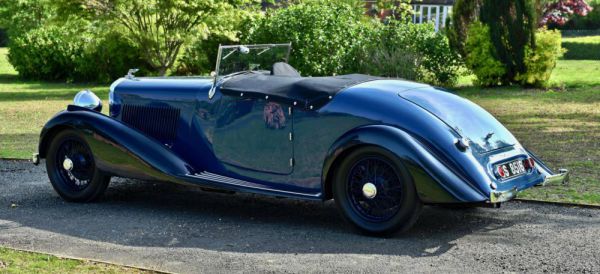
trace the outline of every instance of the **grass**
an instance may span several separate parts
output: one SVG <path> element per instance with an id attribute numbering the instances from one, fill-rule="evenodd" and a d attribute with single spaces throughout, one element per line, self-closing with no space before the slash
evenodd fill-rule
<path id="1" fill-rule="evenodd" d="M 13 250 L 0 247 L 0 273 L 147 273 L 147 271 L 119 266 L 94 262 L 60 258 L 53 256 L 35 253 Z"/>
<path id="2" fill-rule="evenodd" d="M 550 186 L 531 189 L 523 193 L 522 197 L 533 199 L 576 203 L 595 204 L 600 205 L 600 141 L 600 85 L 595 87 L 575 88 L 559 91 L 525 90 L 518 88 L 506 88 L 488 89 L 484 91 L 474 88 L 466 88 L 459 90 L 459 94 L 482 106 L 500 120 L 517 138 L 524 145 L 540 156 L 543 160 L 553 168 L 567 168 L 572 172 L 571 183 L 566 186 Z"/>
<path id="3" fill-rule="evenodd" d="M 516 87 L 485 89 L 472 87 L 472 77 L 464 77 L 460 82 L 463 87 L 458 89 L 459 94 L 477 103 L 495 115 L 522 143 L 540 156 L 553 168 L 563 167 L 572 170 L 571 184 L 567 186 L 536 188 L 523 193 L 524 197 L 535 199 L 593 204 L 600 204 L 600 141 L 600 105 L 600 61 L 588 60 L 559 60 L 551 79 L 553 85 L 562 87 L 549 90 L 529 90 Z M 27 158 L 36 150 L 39 132 L 44 123 L 53 115 L 64 108 L 72 99 L 75 93 L 91 86 L 84 84 L 71 84 L 21 81 L 5 59 L 6 49 L 0 48 L 0 121 L 6 121 L 0 124 L 0 157 Z M 108 87 L 92 85 L 91 89 L 99 95 L 103 100 L 107 99 Z"/>
<path id="4" fill-rule="evenodd" d="M 69 104 L 76 93 L 83 89 L 91 89 L 102 99 L 106 101 L 108 97 L 108 87 L 93 85 L 23 81 L 18 78 L 17 73 L 8 62 L 6 58 L 7 48 L 0 48 L 0 122 L 0 158 L 30 158 L 32 153 L 37 151 L 37 143 L 40 131 L 47 120 Z"/>

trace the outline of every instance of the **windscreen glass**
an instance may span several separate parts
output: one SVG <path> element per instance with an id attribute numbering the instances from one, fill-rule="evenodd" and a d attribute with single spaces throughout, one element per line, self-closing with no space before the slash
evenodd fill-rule
<path id="1" fill-rule="evenodd" d="M 290 44 L 270 44 L 268 45 L 257 45 L 235 46 L 221 46 L 219 50 L 219 59 L 217 63 L 217 72 L 219 76 L 225 76 L 233 73 L 247 71 L 270 71 L 273 65 L 278 62 L 283 62 L 287 63 L 291 47 Z"/>

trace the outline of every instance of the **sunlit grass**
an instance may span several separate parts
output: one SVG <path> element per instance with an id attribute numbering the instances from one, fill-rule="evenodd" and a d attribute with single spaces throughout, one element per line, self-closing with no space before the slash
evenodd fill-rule
<path id="1" fill-rule="evenodd" d="M 36 152 L 39 134 L 44 124 L 56 113 L 66 108 L 76 93 L 83 89 L 92 89 L 102 100 L 107 100 L 109 87 L 85 84 L 76 84 L 23 81 L 19 79 L 17 73 L 6 59 L 7 49 L 0 47 L 0 158 L 30 158 L 32 153 Z"/>
<path id="2" fill-rule="evenodd" d="M 570 186 L 555 186 L 535 188 L 522 193 L 522 197 L 535 199 L 592 204 L 600 204 L 600 132 L 600 86 L 581 88 L 572 88 L 561 91 L 525 90 L 518 88 L 502 88 L 482 90 L 471 88 L 461 89 L 459 93 L 480 105 L 497 117 L 517 138 L 524 145 L 537 154 L 552 168 L 568 168 L 572 173 Z"/>
<path id="3" fill-rule="evenodd" d="M 98 263 L 93 262 L 59 258 L 54 256 L 29 252 L 18 251 L 0 247 L 0 273 L 149 273 L 151 272 L 141 270 L 113 265 Z"/>

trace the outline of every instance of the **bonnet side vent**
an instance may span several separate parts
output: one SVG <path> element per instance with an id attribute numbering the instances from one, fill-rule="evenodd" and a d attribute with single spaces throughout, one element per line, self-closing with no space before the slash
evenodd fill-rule
<path id="1" fill-rule="evenodd" d="M 180 115 L 180 109 L 167 106 L 155 107 L 157 106 L 150 106 L 128 105 L 127 104 L 123 106 L 121 119 L 123 122 L 161 141 L 175 140 L 177 135 L 177 127 Z"/>

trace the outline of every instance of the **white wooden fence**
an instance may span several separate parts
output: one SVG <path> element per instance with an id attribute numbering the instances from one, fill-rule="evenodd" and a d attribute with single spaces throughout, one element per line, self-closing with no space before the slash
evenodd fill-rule
<path id="1" fill-rule="evenodd" d="M 446 24 L 446 20 L 450 14 L 452 10 L 452 5 L 439 5 L 417 4 L 413 4 L 413 9 L 414 13 L 412 17 L 414 23 L 422 23 L 433 22 L 436 33 L 440 28 L 444 28 Z"/>

